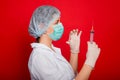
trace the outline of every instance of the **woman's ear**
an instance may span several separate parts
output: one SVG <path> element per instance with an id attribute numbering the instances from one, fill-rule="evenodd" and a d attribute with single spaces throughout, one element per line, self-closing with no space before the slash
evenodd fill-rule
<path id="1" fill-rule="evenodd" d="M 47 34 L 49 34 L 53 33 L 54 29 L 53 28 L 54 25 L 50 25 L 46 31 Z"/>

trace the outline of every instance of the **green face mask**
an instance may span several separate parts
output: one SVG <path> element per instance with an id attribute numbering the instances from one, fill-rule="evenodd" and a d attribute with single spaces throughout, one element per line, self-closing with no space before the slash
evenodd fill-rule
<path id="1" fill-rule="evenodd" d="M 54 31 L 54 32 L 49 35 L 50 38 L 55 41 L 60 39 L 61 38 L 64 31 L 64 27 L 63 27 L 62 23 L 59 23 L 53 27 Z"/>

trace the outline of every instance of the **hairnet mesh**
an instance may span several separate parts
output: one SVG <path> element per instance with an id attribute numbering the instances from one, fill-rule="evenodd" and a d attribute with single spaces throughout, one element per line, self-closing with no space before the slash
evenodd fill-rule
<path id="1" fill-rule="evenodd" d="M 60 11 L 56 8 L 52 6 L 45 5 L 43 6 L 38 7 L 35 11 L 34 11 L 32 16 L 30 22 L 28 30 L 30 34 L 31 35 L 35 38 L 39 37 L 46 31 L 52 21 L 53 22 L 56 18 L 60 17 Z"/>

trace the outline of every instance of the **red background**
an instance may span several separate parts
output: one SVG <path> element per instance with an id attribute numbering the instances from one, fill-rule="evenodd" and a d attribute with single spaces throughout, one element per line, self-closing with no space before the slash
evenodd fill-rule
<path id="1" fill-rule="evenodd" d="M 120 4 L 119 0 L 4 0 L 0 2 L 0 54 L 0 80 L 30 80 L 29 72 L 27 66 L 28 60 L 31 50 L 30 43 L 34 41 L 34 40 L 28 33 L 28 27 L 30 19 L 32 13 L 35 9 L 37 7 L 44 4 L 47 4 L 55 6 L 60 9 L 61 13 L 61 21 L 65 27 L 65 31 L 63 37 L 59 41 L 55 42 L 54 41 L 54 45 L 61 48 L 63 56 L 67 58 L 68 61 L 69 59 L 69 54 L 70 56 L 69 50 L 69 46 L 65 43 L 68 38 L 69 31 L 75 28 L 79 28 L 78 29 L 83 31 L 81 38 L 81 52 L 79 55 L 79 66 L 78 70 L 80 70 L 84 62 L 87 49 L 87 42 L 89 39 L 89 34 L 92 24 L 94 25 L 95 34 L 95 38 L 94 39 L 98 44 L 101 49 L 101 53 L 96 65 L 96 66 L 90 77 L 90 80 L 120 80 L 120 47 L 119 49 L 120 41 L 120 36 L 119 32 L 120 28 Z"/>

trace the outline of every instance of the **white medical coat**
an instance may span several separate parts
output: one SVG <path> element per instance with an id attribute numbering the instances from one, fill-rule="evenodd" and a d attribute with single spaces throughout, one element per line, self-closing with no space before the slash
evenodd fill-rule
<path id="1" fill-rule="evenodd" d="M 55 50 L 54 51 L 50 49 L 50 48 L 43 44 L 39 43 L 32 43 L 31 45 L 33 49 L 30 56 L 28 64 L 29 71 L 31 76 L 31 80 L 73 80 L 75 76 L 75 75 L 71 66 L 67 60 L 61 55 L 61 51 L 60 49 L 53 46 L 51 47 Z"/>

